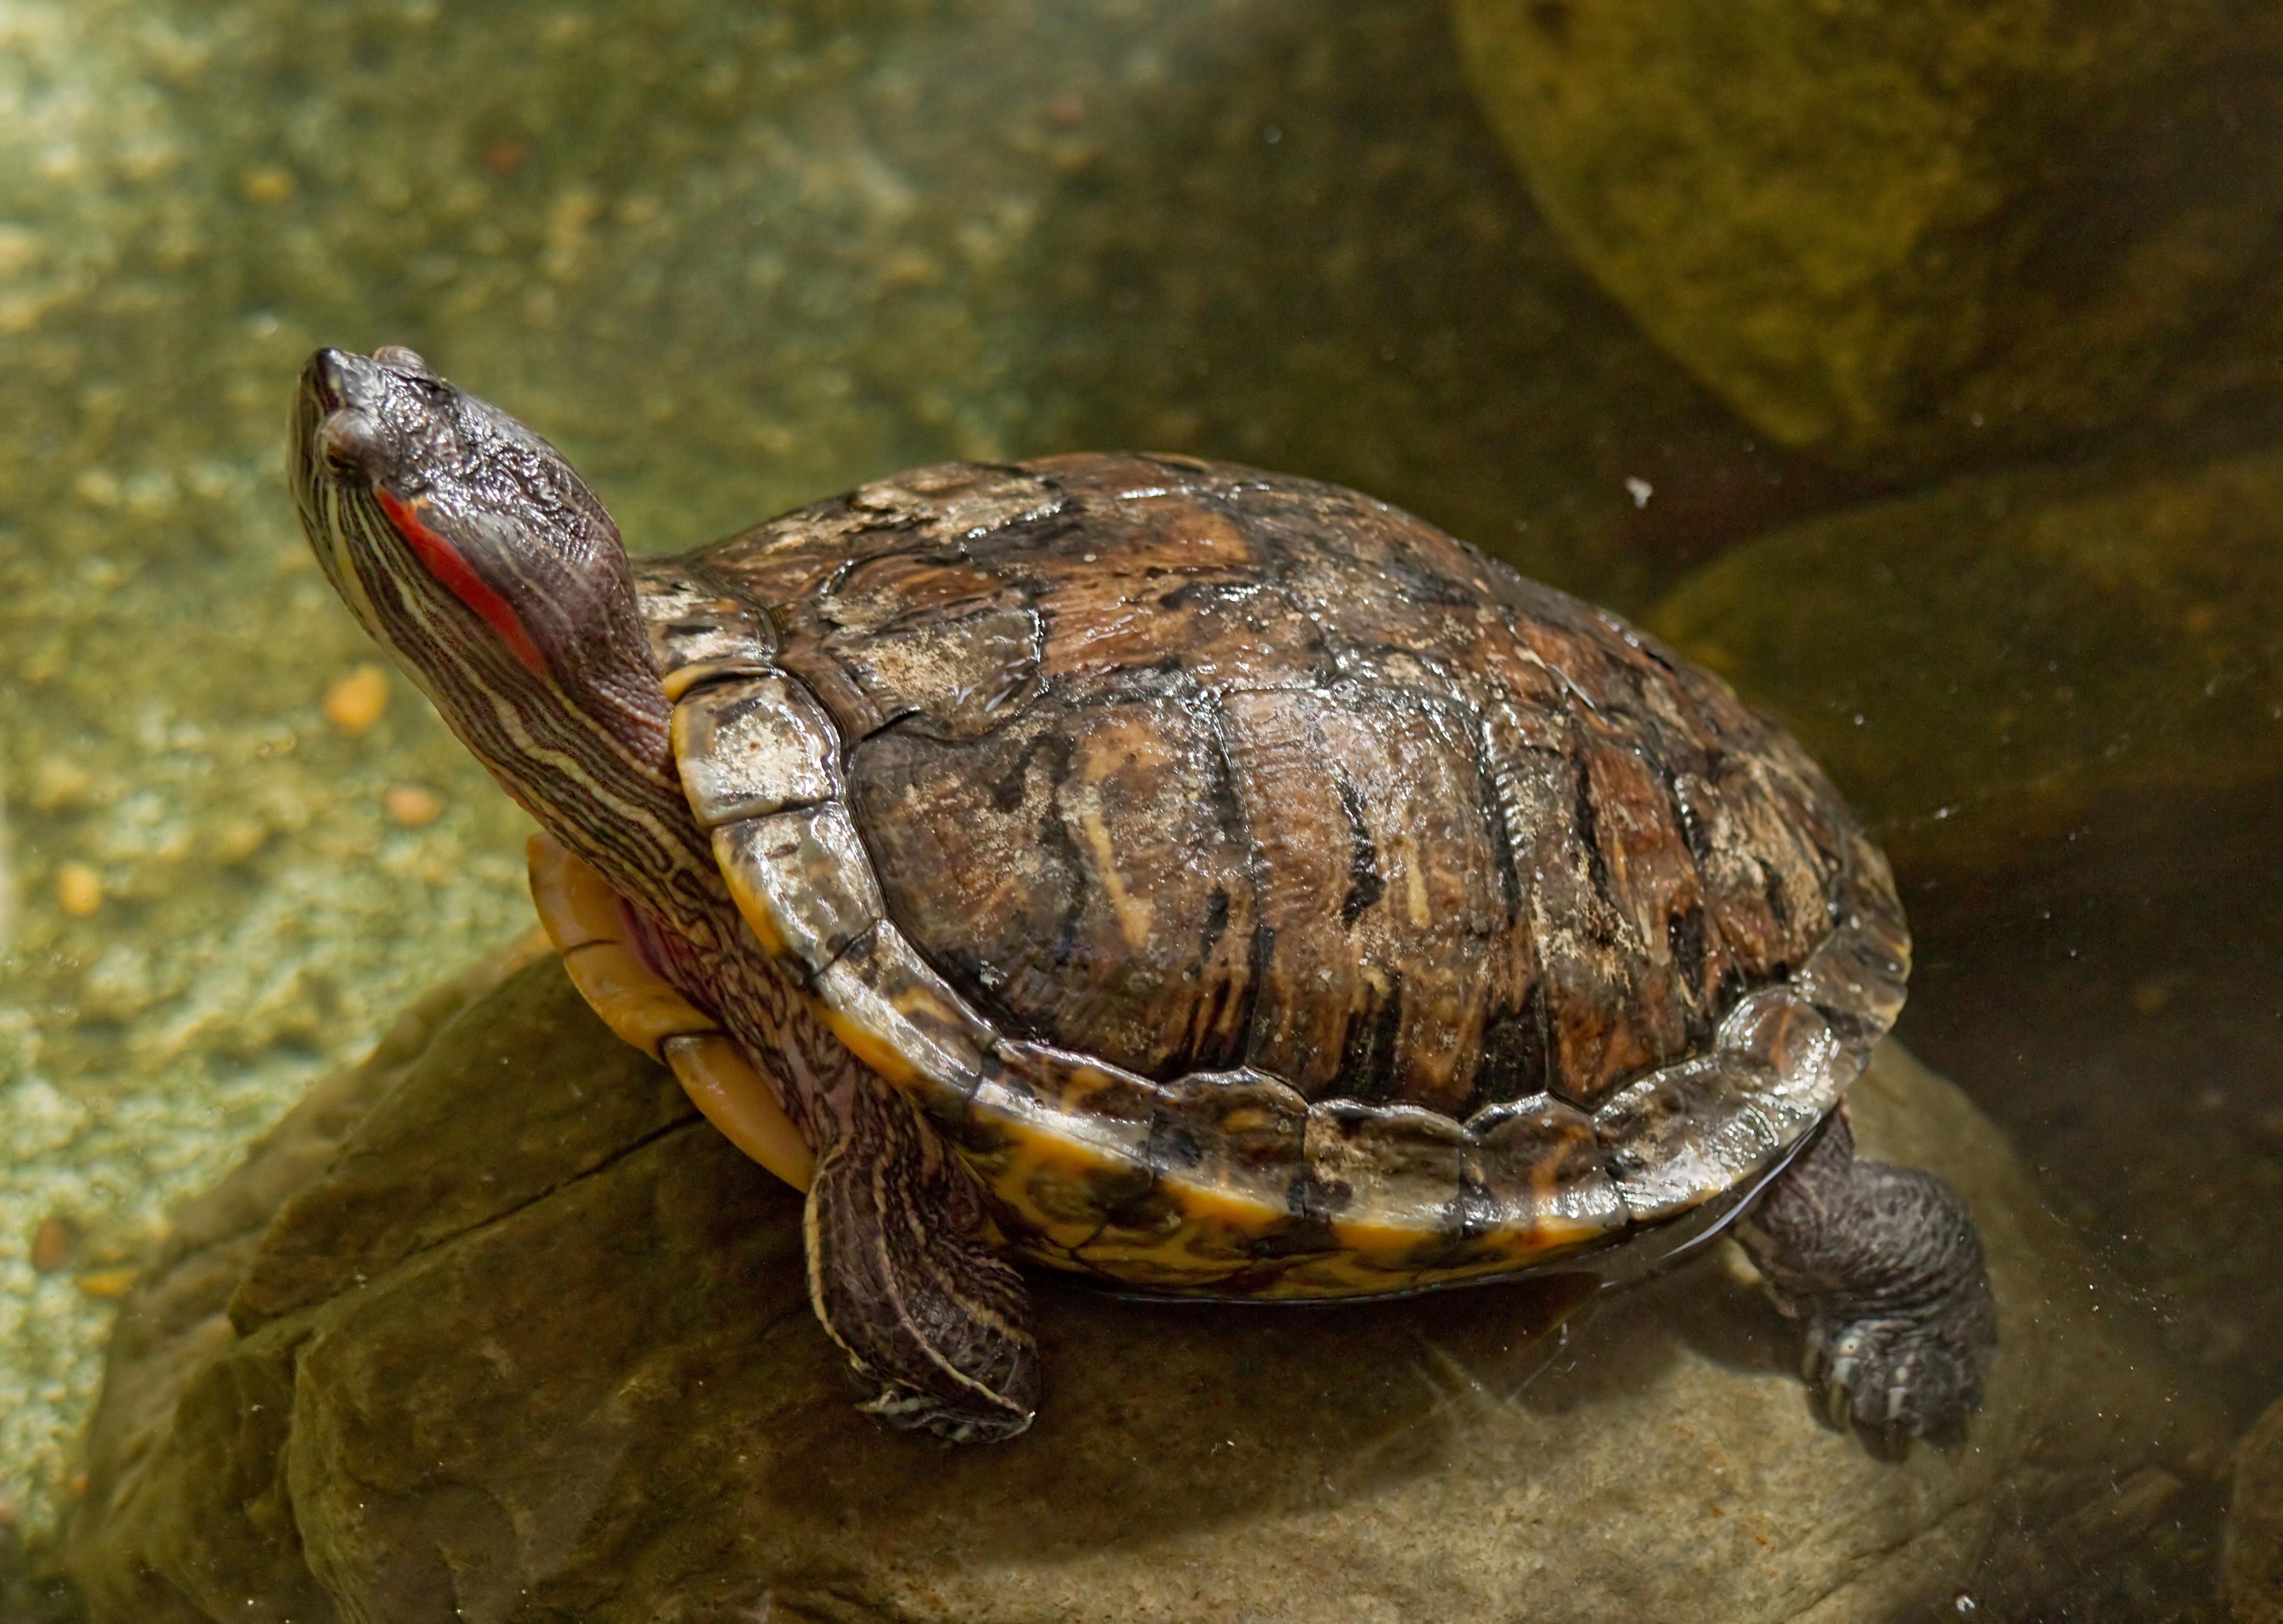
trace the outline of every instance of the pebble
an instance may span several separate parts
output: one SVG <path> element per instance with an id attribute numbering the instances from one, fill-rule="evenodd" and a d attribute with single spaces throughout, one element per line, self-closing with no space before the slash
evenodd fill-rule
<path id="1" fill-rule="evenodd" d="M 384 806 L 389 817 L 398 825 L 408 828 L 421 828 L 434 822 L 446 809 L 446 799 L 434 789 L 417 783 L 398 782 L 388 787 L 383 796 Z"/>
<path id="2" fill-rule="evenodd" d="M 67 862 L 59 868 L 56 875 L 55 889 L 58 904 L 66 914 L 77 918 L 90 917 L 99 909 L 104 899 L 104 890 L 101 878 L 94 868 L 85 863 Z"/>
<path id="3" fill-rule="evenodd" d="M 384 713 L 388 701 L 390 686 L 386 672 L 377 664 L 362 663 L 333 683 L 325 693 L 321 705 L 324 717 L 337 729 L 349 737 L 358 737 L 370 729 Z"/>
<path id="4" fill-rule="evenodd" d="M 139 1271 L 134 1267 L 120 1267 L 90 1271 L 76 1277 L 75 1284 L 85 1295 L 100 1299 L 114 1299 L 124 1295 L 133 1284 Z"/>
<path id="5" fill-rule="evenodd" d="M 51 1216 L 43 1220 L 35 1230 L 29 1250 L 29 1261 L 34 1271 L 43 1274 L 52 1273 L 62 1268 L 68 1258 L 74 1237 L 70 1224 L 58 1217 Z"/>
<path id="6" fill-rule="evenodd" d="M 240 191 L 247 200 L 258 203 L 275 203 L 290 199 L 298 189 L 295 178 L 291 172 L 277 166 L 261 166 L 247 170 L 241 178 Z"/>
<path id="7" fill-rule="evenodd" d="M 54 811 L 73 805 L 83 800 L 91 785 L 91 774 L 75 763 L 61 755 L 48 755 L 34 765 L 31 803 L 39 811 Z"/>

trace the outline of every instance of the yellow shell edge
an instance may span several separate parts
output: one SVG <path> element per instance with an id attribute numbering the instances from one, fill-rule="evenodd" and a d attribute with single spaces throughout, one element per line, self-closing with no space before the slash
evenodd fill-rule
<path id="1" fill-rule="evenodd" d="M 666 1058 L 694 1105 L 740 1151 L 797 1190 L 806 1193 L 814 1182 L 815 1155 L 776 1102 L 765 1080 L 732 1040 L 719 1032 L 675 1037 L 666 1044 Z"/>
<path id="2" fill-rule="evenodd" d="M 619 1038 L 669 1065 L 695 1107 L 743 1153 L 796 1189 L 806 1192 L 814 1179 L 814 1155 L 776 1100 L 766 1080 L 716 1022 L 688 1002 L 625 944 L 617 897 L 604 881 L 552 835 L 542 832 L 526 842 L 532 894 L 544 931 L 562 957 L 566 973 L 588 1006 Z"/>

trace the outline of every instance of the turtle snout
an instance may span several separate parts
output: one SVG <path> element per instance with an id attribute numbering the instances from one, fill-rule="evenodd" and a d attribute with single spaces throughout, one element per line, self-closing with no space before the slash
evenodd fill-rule
<path id="1" fill-rule="evenodd" d="M 323 414 L 371 398 L 375 364 L 367 358 L 329 346 L 316 351 L 304 369 L 303 384 Z"/>

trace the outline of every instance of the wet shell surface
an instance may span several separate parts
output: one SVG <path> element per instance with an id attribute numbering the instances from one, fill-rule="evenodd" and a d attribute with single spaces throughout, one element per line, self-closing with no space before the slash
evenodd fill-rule
<path id="1" fill-rule="evenodd" d="M 636 565 L 687 796 L 756 936 L 860 1058 L 916 1100 L 986 1177 L 1009 1245 L 1037 1260 L 1154 1290 L 1298 1297 L 1399 1290 L 1564 1262 L 1734 1191 L 1775 1162 L 1834 1106 L 1901 1006 L 1910 945 L 1886 863 L 1800 748 L 1708 675 L 1609 614 L 1517 576 L 1415 518 L 1342 488 L 1179 457 L 1086 456 L 918 470 L 783 517 L 691 555 Z"/>

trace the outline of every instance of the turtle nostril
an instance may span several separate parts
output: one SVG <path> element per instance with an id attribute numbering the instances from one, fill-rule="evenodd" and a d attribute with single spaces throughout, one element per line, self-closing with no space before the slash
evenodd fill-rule
<path id="1" fill-rule="evenodd" d="M 376 479 L 383 470 L 386 458 L 380 426 L 370 414 L 349 407 L 330 411 L 317 428 L 317 443 L 328 464 L 338 471 Z"/>
<path id="2" fill-rule="evenodd" d="M 319 349 L 312 357 L 305 372 L 305 381 L 325 410 L 331 410 L 341 405 L 346 398 L 346 378 L 351 357 L 335 347 Z"/>

